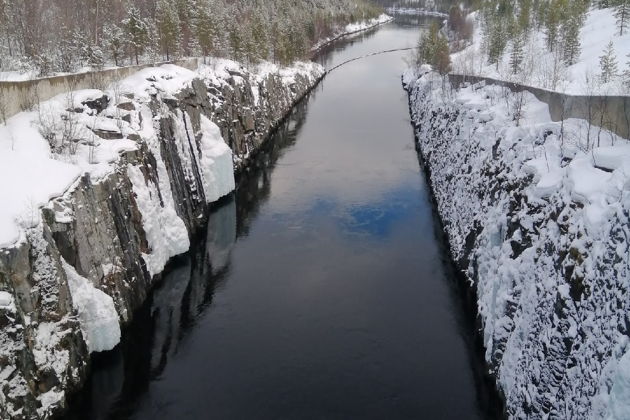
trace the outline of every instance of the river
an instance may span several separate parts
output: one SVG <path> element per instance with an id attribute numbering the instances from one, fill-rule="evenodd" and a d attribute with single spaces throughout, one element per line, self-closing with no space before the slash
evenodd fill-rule
<path id="1" fill-rule="evenodd" d="M 234 196 L 223 200 L 211 214 L 207 232 L 188 254 L 177 258 L 125 334 L 118 349 L 95 358 L 87 386 L 73 402 L 69 419 L 366 419 L 370 418 L 481 419 L 500 417 L 500 411 L 484 369 L 475 330 L 475 313 L 451 269 L 424 175 L 419 164 L 408 115 L 407 100 L 399 79 L 409 52 L 395 52 L 354 61 L 330 73 L 310 97 L 299 105 L 243 177 Z M 420 31 L 414 19 L 397 21 L 330 48 L 320 59 L 328 67 L 367 53 L 415 45 Z"/>

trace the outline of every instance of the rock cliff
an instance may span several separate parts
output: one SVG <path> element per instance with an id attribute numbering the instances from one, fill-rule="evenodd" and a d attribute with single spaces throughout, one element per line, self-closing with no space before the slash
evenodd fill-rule
<path id="1" fill-rule="evenodd" d="M 250 71 L 233 63 L 221 62 L 181 77 L 181 71 L 171 66 L 143 70 L 112 91 L 91 91 L 88 96 L 77 94 L 78 102 L 62 116 L 65 122 L 69 118 L 90 133 L 78 144 L 92 155 L 109 142 L 126 142 L 116 158 L 99 171 L 84 171 L 62 196 L 54 198 L 43 209 L 35 208 L 34 223 L 21 223 L 21 238 L 15 244 L 0 250 L 0 417 L 16 419 L 48 418 L 62 412 L 71 394 L 82 386 L 89 369 L 90 352 L 111 349 L 120 339 L 120 326 L 130 321 L 135 310 L 144 300 L 170 258 L 188 250 L 191 237 L 206 223 L 209 205 L 234 190 L 234 173 L 242 170 L 274 128 L 291 109 L 323 76 L 323 70 L 316 65 L 299 64 L 289 69 L 278 69 L 269 65 Z"/>
<path id="2" fill-rule="evenodd" d="M 552 122 L 546 105 L 527 92 L 513 92 L 505 87 L 471 83 L 456 90 L 435 74 L 407 74 L 405 80 L 418 145 L 456 265 L 476 293 L 486 361 L 504 398 L 509 418 L 628 418 L 630 407 L 627 397 L 630 383 L 629 296 L 630 166 L 627 141 L 579 119 Z"/>

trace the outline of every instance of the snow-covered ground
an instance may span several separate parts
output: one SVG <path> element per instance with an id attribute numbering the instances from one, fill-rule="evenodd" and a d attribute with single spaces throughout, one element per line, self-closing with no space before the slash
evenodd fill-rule
<path id="1" fill-rule="evenodd" d="M 448 14 L 437 11 L 418 8 L 404 7 L 399 7 L 393 6 L 395 7 L 390 7 L 386 9 L 386 12 L 391 15 L 408 15 L 429 16 L 444 17 L 448 17 Z"/>
<path id="2" fill-rule="evenodd" d="M 552 123 L 547 106 L 528 93 L 514 94 L 498 86 L 475 85 L 451 91 L 438 76 L 429 73 L 420 78 L 410 72 L 405 77 L 412 105 L 412 116 L 424 160 L 429 170 L 439 213 L 443 219 L 453 255 L 463 272 L 475 284 L 487 360 L 506 398 L 508 413 L 512 418 L 630 418 L 630 343 L 627 316 L 630 310 L 630 222 L 630 142 L 575 118 Z M 523 117 L 515 121 L 516 104 L 523 99 Z"/>
<path id="3" fill-rule="evenodd" d="M 575 64 L 565 67 L 558 56 L 548 51 L 546 46 L 545 35 L 542 31 L 532 31 L 525 44 L 523 71 L 514 75 L 509 67 L 511 47 L 509 43 L 498 65 L 489 65 L 483 52 L 481 25 L 476 21 L 472 45 L 463 50 L 452 55 L 454 73 L 482 76 L 518 82 L 525 85 L 578 95 L 625 95 L 630 94 L 629 88 L 623 84 L 619 78 L 605 84 L 599 82 L 600 70 L 600 59 L 609 42 L 613 42 L 618 67 L 620 74 L 625 69 L 630 69 L 630 31 L 626 31 L 620 36 L 613 8 L 592 9 L 588 12 L 585 23 L 580 32 L 581 53 Z M 468 17 L 474 20 L 479 19 L 476 12 Z"/>
<path id="4" fill-rule="evenodd" d="M 316 43 L 312 48 L 311 51 L 315 52 L 327 45 L 343 37 L 367 30 L 380 25 L 390 22 L 393 18 L 386 14 L 381 14 L 379 17 L 359 22 L 346 25 L 333 35 Z"/>

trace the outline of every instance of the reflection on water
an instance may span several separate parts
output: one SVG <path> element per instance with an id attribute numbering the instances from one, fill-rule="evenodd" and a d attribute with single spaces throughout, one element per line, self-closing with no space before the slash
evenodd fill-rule
<path id="1" fill-rule="evenodd" d="M 500 417 L 494 395 L 484 375 L 474 333 L 474 313 L 451 271 L 423 176 L 414 151 L 405 95 L 399 84 L 406 54 L 398 53 L 356 61 L 330 74 L 310 98 L 299 105 L 238 181 L 238 192 L 219 203 L 209 218 L 207 231 L 189 253 L 177 259 L 125 334 L 121 345 L 114 351 L 97 358 L 86 390 L 74 404 L 68 419 L 279 418 L 434 418 L 471 419 Z M 320 58 L 328 67 L 368 52 L 414 45 L 419 31 L 402 22 L 345 41 Z"/>

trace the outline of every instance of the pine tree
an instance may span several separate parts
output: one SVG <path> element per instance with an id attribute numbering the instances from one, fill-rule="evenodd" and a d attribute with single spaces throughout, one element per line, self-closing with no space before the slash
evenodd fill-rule
<path id="1" fill-rule="evenodd" d="M 444 75 L 450 72 L 451 66 L 449 46 L 446 37 L 439 35 L 432 64 L 434 68 L 442 75 Z"/>
<path id="2" fill-rule="evenodd" d="M 104 28 L 104 45 L 110 56 L 114 61 L 117 67 L 124 56 L 125 49 L 124 34 L 122 29 L 117 25 L 109 25 Z"/>
<path id="3" fill-rule="evenodd" d="M 489 29 L 488 50 L 488 61 L 490 64 L 494 64 L 498 67 L 501 56 L 502 56 L 506 46 L 507 35 L 502 23 L 497 16 L 492 24 Z"/>
<path id="4" fill-rule="evenodd" d="M 82 47 L 85 38 L 82 33 L 75 29 L 71 30 L 64 27 L 62 30 L 62 36 L 56 44 L 55 50 L 57 51 L 56 66 L 58 71 L 65 72 L 72 72 L 76 70 L 78 62 L 82 57 Z"/>
<path id="5" fill-rule="evenodd" d="M 174 3 L 170 0 L 159 0 L 156 11 L 156 24 L 159 35 L 162 52 L 166 55 L 166 60 L 169 61 L 172 54 L 177 52 L 179 43 L 180 27 L 180 22 L 178 13 Z"/>
<path id="6" fill-rule="evenodd" d="M 629 29 L 630 23 L 630 0 L 618 0 L 618 4 L 617 4 L 615 12 L 615 16 L 617 20 L 617 25 L 619 28 L 619 35 L 622 36 L 625 30 Z"/>
<path id="7" fill-rule="evenodd" d="M 103 53 L 101 49 L 98 45 L 94 45 L 90 43 L 82 45 L 81 58 L 83 62 L 89 66 L 94 69 L 101 69 L 105 62 L 105 58 Z"/>
<path id="8" fill-rule="evenodd" d="M 559 31 L 561 21 L 562 17 L 562 5 L 560 0 L 552 0 L 548 7 L 547 14 L 545 18 L 545 31 L 547 43 L 547 46 L 550 51 L 554 51 L 558 43 Z"/>
<path id="9" fill-rule="evenodd" d="M 623 73 L 622 75 L 624 84 L 626 88 L 630 91 L 630 54 L 627 55 L 629 56 L 627 56 L 629 60 L 626 64 L 626 68 Z"/>
<path id="10" fill-rule="evenodd" d="M 517 33 L 512 41 L 512 47 L 510 57 L 510 68 L 513 74 L 516 74 L 522 70 L 521 66 L 523 61 L 523 43 L 524 45 L 523 34 Z"/>
<path id="11" fill-rule="evenodd" d="M 518 26 L 518 30 L 522 33 L 528 33 L 530 28 L 531 10 L 532 7 L 531 0 L 520 0 L 520 8 L 517 21 Z"/>
<path id="12" fill-rule="evenodd" d="M 610 41 L 604 53 L 600 58 L 600 68 L 601 72 L 600 76 L 603 83 L 607 83 L 611 81 L 617 74 L 617 62 L 615 54 L 614 46 L 612 41 Z"/>
<path id="13" fill-rule="evenodd" d="M 139 64 L 139 57 L 145 50 L 149 42 L 149 29 L 147 23 L 142 17 L 139 10 L 134 6 L 132 6 L 128 9 L 126 18 L 123 22 L 124 33 L 126 38 L 135 58 L 136 65 Z"/>
<path id="14" fill-rule="evenodd" d="M 197 39 L 204 58 L 216 49 L 216 41 L 217 23 L 214 18 L 214 14 L 211 9 L 210 1 L 202 0 L 197 3 L 194 16 L 195 22 L 194 26 Z"/>
<path id="15" fill-rule="evenodd" d="M 562 35 L 563 59 L 567 65 L 571 65 L 575 63 L 579 57 L 581 48 L 580 43 L 580 31 L 582 24 L 582 20 L 580 16 L 571 16 L 562 26 Z"/>
<path id="16" fill-rule="evenodd" d="M 423 64 L 430 64 L 434 70 L 438 72 L 442 75 L 447 74 L 451 68 L 450 54 L 448 40 L 440 32 L 439 24 L 434 23 L 427 32 L 422 35 L 419 41 L 417 49 L 416 64 L 419 66 Z"/>

